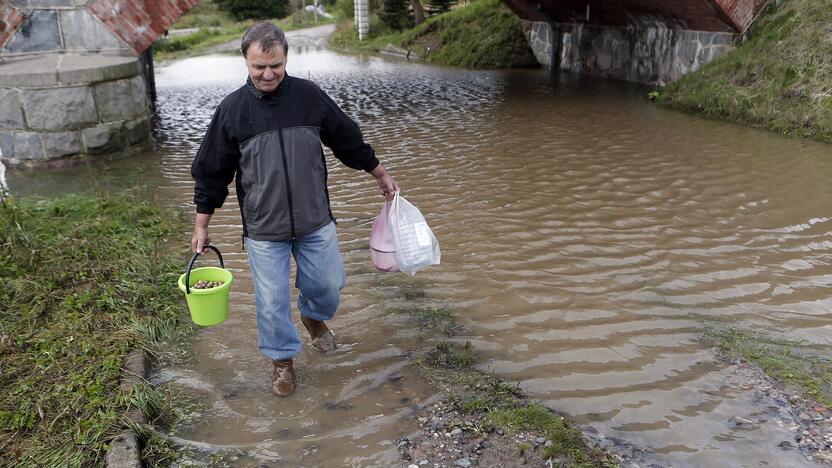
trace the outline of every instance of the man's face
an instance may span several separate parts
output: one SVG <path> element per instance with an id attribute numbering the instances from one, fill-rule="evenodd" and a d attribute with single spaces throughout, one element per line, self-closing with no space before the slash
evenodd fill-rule
<path id="1" fill-rule="evenodd" d="M 269 52 L 263 51 L 259 43 L 254 43 L 247 49 L 245 58 L 249 75 L 255 87 L 260 90 L 267 93 L 276 90 L 285 77 L 286 55 L 281 45 L 275 44 Z"/>

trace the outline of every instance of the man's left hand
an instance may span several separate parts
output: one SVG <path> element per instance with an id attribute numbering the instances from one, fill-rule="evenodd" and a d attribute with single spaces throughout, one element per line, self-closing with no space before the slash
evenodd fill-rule
<path id="1" fill-rule="evenodd" d="M 380 164 L 370 173 L 376 178 L 380 191 L 381 195 L 385 197 L 388 201 L 392 201 L 395 193 L 400 191 L 399 186 L 393 177 L 386 170 L 382 164 Z"/>

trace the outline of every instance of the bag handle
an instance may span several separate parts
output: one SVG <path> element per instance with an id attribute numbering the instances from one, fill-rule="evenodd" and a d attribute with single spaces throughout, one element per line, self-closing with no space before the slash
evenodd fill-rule
<path id="1" fill-rule="evenodd" d="M 189 263 L 187 268 L 185 282 L 186 290 L 186 294 L 190 294 L 189 279 L 192 267 L 200 253 L 194 253 Z M 212 249 L 217 255 L 219 259 L 220 264 L 220 268 L 224 268 L 223 258 L 219 250 L 215 247 L 211 245 L 204 245 L 203 254 L 206 248 Z"/>

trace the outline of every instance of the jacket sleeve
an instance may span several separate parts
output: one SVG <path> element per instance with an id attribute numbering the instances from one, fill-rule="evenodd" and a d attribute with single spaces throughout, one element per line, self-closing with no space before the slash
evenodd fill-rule
<path id="1" fill-rule="evenodd" d="M 323 105 L 325 114 L 321 132 L 321 142 L 331 149 L 336 158 L 350 168 L 363 170 L 369 173 L 380 164 L 372 147 L 364 141 L 360 130 L 357 124 L 345 114 L 331 98 L 321 90 L 317 90 Z"/>
<path id="2" fill-rule="evenodd" d="M 238 169 L 240 156 L 239 148 L 235 140 L 229 136 L 224 124 L 224 113 L 221 105 L 215 113 L 191 167 L 191 173 L 195 183 L 195 190 L 194 201 L 197 213 L 213 214 L 214 210 L 222 206 L 228 194 L 228 187 Z"/>

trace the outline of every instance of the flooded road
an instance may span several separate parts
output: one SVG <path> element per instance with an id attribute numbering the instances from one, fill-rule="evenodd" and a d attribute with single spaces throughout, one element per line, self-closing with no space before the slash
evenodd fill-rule
<path id="1" fill-rule="evenodd" d="M 482 368 L 518 384 L 533 397 L 585 425 L 595 437 L 613 438 L 651 453 L 650 460 L 665 466 L 806 466 L 810 462 L 777 444 L 794 438 L 788 427 L 773 422 L 750 429 L 731 424 L 734 416 L 758 421 L 767 417 L 767 401 L 757 401 L 733 366 L 721 364 L 698 339 L 707 326 L 749 328 L 779 338 L 803 340 L 819 352 L 829 353 L 832 335 L 832 147 L 666 111 L 644 102 L 645 89 L 621 83 L 566 76 L 554 85 L 545 71 L 465 71 L 306 48 L 289 52 L 288 73 L 316 81 L 359 125 L 402 187 L 404 195 L 421 209 L 441 244 L 443 264 L 411 277 L 373 272 L 366 238 L 381 204 L 373 178 L 330 161 L 330 193 L 348 276 L 340 311 L 332 324 L 342 348 L 323 356 L 307 345 L 298 357 L 299 392 L 282 400 L 269 394 L 270 364 L 257 350 L 253 288 L 240 241 L 240 218 L 234 197 L 212 219 L 211 236 L 235 274 L 230 319 L 220 327 L 198 330 L 189 362 L 156 370 L 154 382 L 172 384 L 197 398 L 204 405 L 197 422 L 171 435 L 181 446 L 206 451 L 232 451 L 237 466 L 388 466 L 398 463 L 394 439 L 417 429 L 408 415 L 433 394 L 415 375 L 409 353 L 426 345 L 414 320 L 401 310 L 430 307 L 450 310 L 479 354 Z M 6 173 L 12 194 L 41 194 L 85 189 L 93 178 L 106 189 L 143 181 L 157 186 L 162 202 L 192 211 L 191 161 L 218 101 L 245 80 L 245 65 L 237 56 L 210 56 L 179 61 L 157 69 L 158 102 L 157 143 L 155 151 L 125 160 L 57 173 Z"/>

